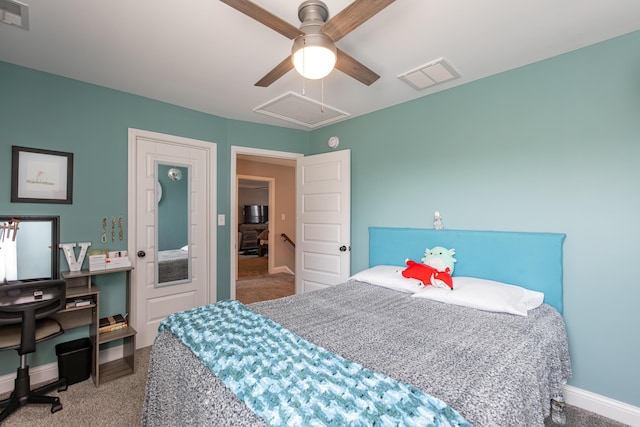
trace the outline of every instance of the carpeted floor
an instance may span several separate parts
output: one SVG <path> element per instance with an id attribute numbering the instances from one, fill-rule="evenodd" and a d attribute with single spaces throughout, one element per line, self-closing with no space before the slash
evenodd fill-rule
<path id="1" fill-rule="evenodd" d="M 294 276 L 286 273 L 279 273 L 263 277 L 252 279 L 240 280 L 236 282 L 236 299 L 245 304 L 279 298 L 295 294 L 295 280 Z"/>
<path id="2" fill-rule="evenodd" d="M 238 258 L 238 269 L 237 280 L 243 280 L 249 278 L 259 277 L 268 275 L 268 257 L 248 256 L 250 257 L 242 256 Z"/>
<path id="3" fill-rule="evenodd" d="M 238 262 L 238 279 L 236 283 L 236 299 L 245 304 L 279 298 L 295 294 L 295 276 L 290 274 L 284 273 L 268 274 L 268 257 L 252 257 L 250 258 L 240 258 Z"/>
<path id="4" fill-rule="evenodd" d="M 38 405 L 30 404 L 23 407 L 11 415 L 2 423 L 2 427 L 51 427 L 92 426 L 96 427 L 111 426 L 139 426 L 143 403 L 150 351 L 151 347 L 146 347 L 137 351 L 137 365 L 135 373 L 103 384 L 96 388 L 91 378 L 85 381 L 70 385 L 65 392 L 50 392 L 51 396 L 59 396 L 63 407 L 61 411 L 51 414 L 49 405 Z"/>

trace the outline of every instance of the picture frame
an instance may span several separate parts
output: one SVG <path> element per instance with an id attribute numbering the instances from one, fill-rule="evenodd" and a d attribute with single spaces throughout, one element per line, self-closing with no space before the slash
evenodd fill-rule
<path id="1" fill-rule="evenodd" d="M 73 180 L 73 153 L 16 146 L 12 146 L 11 193 L 11 202 L 32 203 L 47 203 L 72 204 Z"/>

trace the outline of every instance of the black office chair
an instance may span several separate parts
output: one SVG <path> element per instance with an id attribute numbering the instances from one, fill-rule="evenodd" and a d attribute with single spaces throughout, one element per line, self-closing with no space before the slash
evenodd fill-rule
<path id="1" fill-rule="evenodd" d="M 0 349 L 16 349 L 20 357 L 20 366 L 17 370 L 14 389 L 10 397 L 0 402 L 0 408 L 5 408 L 0 414 L 0 422 L 5 419 L 14 411 L 28 403 L 37 403 L 52 404 L 51 413 L 61 410 L 62 406 L 58 397 L 43 396 L 47 393 L 57 387 L 59 392 L 67 389 L 66 379 L 61 379 L 31 391 L 29 371 L 26 358 L 27 354 L 35 352 L 37 343 L 58 336 L 64 332 L 60 324 L 55 320 L 47 317 L 66 307 L 66 283 L 62 280 L 44 280 L 30 282 L 9 284 L 0 284 Z"/>

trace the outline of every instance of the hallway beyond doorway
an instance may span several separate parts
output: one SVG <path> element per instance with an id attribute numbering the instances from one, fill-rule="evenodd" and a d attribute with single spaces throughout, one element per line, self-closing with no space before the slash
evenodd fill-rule
<path id="1" fill-rule="evenodd" d="M 295 294 L 295 275 L 284 273 L 268 274 L 268 257 L 260 257 L 256 256 L 248 257 L 240 256 L 238 259 L 238 279 L 236 283 L 236 299 L 244 304 L 247 304 L 289 296 Z"/>

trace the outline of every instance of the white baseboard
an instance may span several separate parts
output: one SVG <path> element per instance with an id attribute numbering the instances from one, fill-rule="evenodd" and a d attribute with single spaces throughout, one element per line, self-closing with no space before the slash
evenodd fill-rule
<path id="1" fill-rule="evenodd" d="M 47 364 L 29 368 L 30 382 L 33 385 L 40 383 L 52 381 L 58 378 L 58 366 L 57 362 Z M 16 373 L 0 376 L 0 393 L 4 393 L 12 391 L 14 388 Z"/>
<path id="2" fill-rule="evenodd" d="M 619 422 L 635 427 L 640 427 L 640 407 L 634 406 L 584 390 L 568 385 L 564 387 L 564 394 L 566 403 L 595 413 Z"/>
<path id="3" fill-rule="evenodd" d="M 58 378 L 58 363 L 56 362 L 29 368 L 30 379 L 30 383 L 34 385 L 55 380 Z M 121 345 L 100 351 L 100 360 L 102 364 L 113 360 L 119 359 L 123 357 L 123 346 Z M 16 373 L 0 376 L 0 394 L 12 391 L 14 387 Z"/>
<path id="4" fill-rule="evenodd" d="M 634 406 L 584 390 L 568 385 L 564 389 L 564 395 L 567 404 L 581 408 L 625 424 L 635 427 L 640 427 L 640 407 Z M 30 368 L 31 383 L 36 384 L 55 380 L 58 376 L 58 364 L 55 362 Z M 100 351 L 100 359 L 102 363 L 122 358 L 123 356 L 123 346 L 117 346 Z M 14 386 L 15 374 L 10 374 L 0 377 L 0 393 L 10 392 Z"/>

